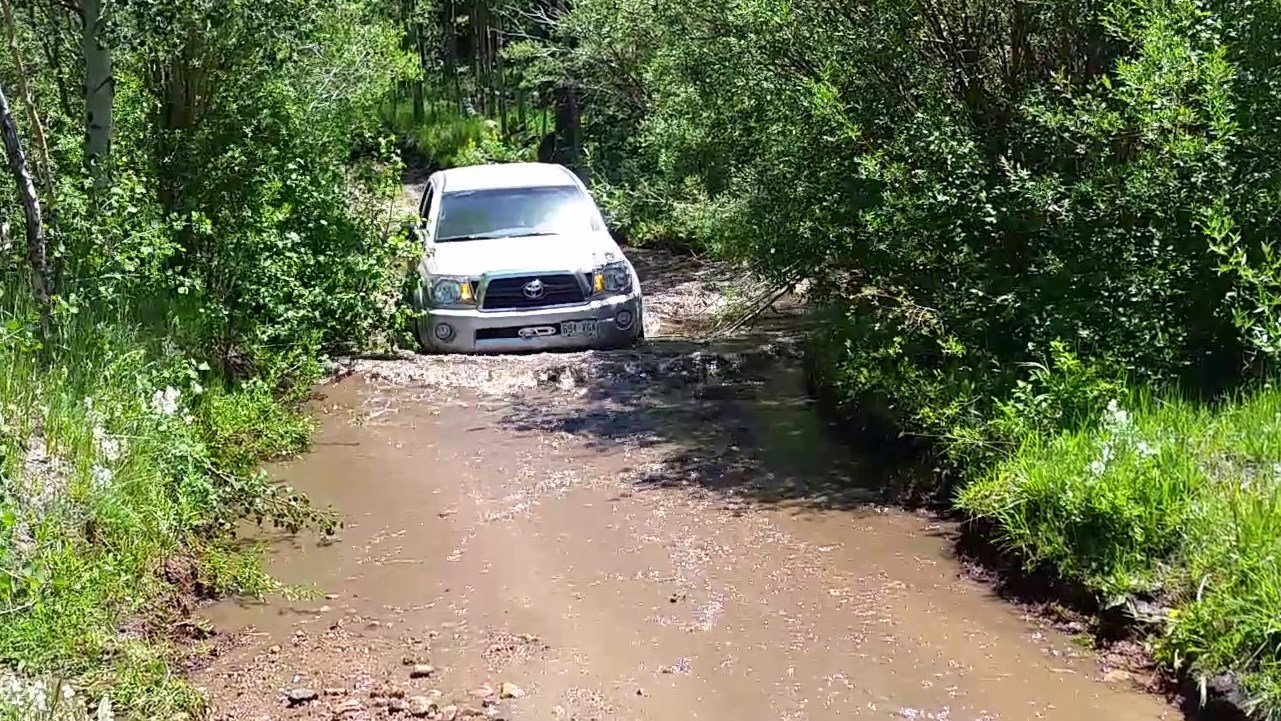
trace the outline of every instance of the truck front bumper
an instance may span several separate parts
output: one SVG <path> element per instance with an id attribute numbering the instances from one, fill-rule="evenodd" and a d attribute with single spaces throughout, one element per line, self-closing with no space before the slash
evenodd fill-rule
<path id="1" fill-rule="evenodd" d="M 419 320 L 417 330 L 423 347 L 431 352 L 450 353 L 489 353 L 575 349 L 604 349 L 630 346 L 641 336 L 643 327 L 643 300 L 638 294 L 614 296 L 578 305 L 526 310 L 498 311 L 431 309 Z M 587 332 L 594 320 L 595 334 Z"/>

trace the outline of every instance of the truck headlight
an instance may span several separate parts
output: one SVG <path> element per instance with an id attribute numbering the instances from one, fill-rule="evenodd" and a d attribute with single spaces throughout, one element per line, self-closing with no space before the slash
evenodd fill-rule
<path id="1" fill-rule="evenodd" d="M 593 274 L 593 294 L 612 294 L 628 292 L 632 286 L 632 275 L 630 267 L 624 262 L 618 262 L 605 265 L 597 269 Z"/>
<path id="2" fill-rule="evenodd" d="M 438 277 L 433 279 L 430 297 L 433 306 L 467 306 L 474 305 L 475 301 L 471 280 L 464 277 Z"/>

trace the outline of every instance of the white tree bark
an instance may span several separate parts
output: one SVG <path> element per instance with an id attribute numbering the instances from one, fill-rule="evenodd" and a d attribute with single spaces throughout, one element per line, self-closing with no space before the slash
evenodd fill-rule
<path id="1" fill-rule="evenodd" d="M 15 180 L 24 214 L 26 236 L 28 245 L 28 258 L 31 266 L 34 295 L 43 315 L 47 314 L 51 293 L 47 250 L 40 204 L 21 144 L 8 100 L 0 86 L 0 129 L 10 170 Z"/>
<path id="2" fill-rule="evenodd" d="M 35 106 L 28 80 L 28 73 L 20 50 L 14 17 L 10 0 L 0 0 L 0 7 L 8 33 L 11 56 L 18 74 L 18 88 L 36 144 L 38 174 L 45 191 L 45 202 L 51 206 L 55 201 L 52 175 L 53 171 L 46 134 Z"/>
<path id="3" fill-rule="evenodd" d="M 110 161 L 113 127 L 114 81 L 110 49 L 103 40 L 103 0 L 82 0 L 81 5 L 83 20 L 82 51 L 85 63 L 85 89 L 86 126 L 85 159 L 97 183 L 105 182 Z"/>

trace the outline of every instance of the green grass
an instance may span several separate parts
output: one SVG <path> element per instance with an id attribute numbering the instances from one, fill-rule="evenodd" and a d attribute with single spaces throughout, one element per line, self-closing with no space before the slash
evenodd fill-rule
<path id="1" fill-rule="evenodd" d="M 252 555 L 235 550 L 226 531 L 242 515 L 275 517 L 291 512 L 304 521 L 311 518 L 298 499 L 251 471 L 260 458 L 302 449 L 310 428 L 269 383 L 252 383 L 232 389 L 160 340 L 120 318 L 84 313 L 56 322 L 44 350 L 34 348 L 35 330 L 9 292 L 9 306 L 0 305 L 0 473 L 0 720 L 55 718 L 29 706 L 3 677 L 5 667 L 30 680 L 66 679 L 94 704 L 107 696 L 118 718 L 162 719 L 201 708 L 202 698 L 172 667 L 176 647 L 156 631 L 176 619 L 175 592 L 192 594 L 164 572 L 175 565 L 188 569 L 203 592 L 262 595 L 275 587 Z"/>
<path id="2" fill-rule="evenodd" d="M 383 123 L 394 133 L 403 139 L 428 161 L 442 168 L 462 166 L 497 161 L 532 160 L 536 154 L 540 129 L 546 124 L 550 130 L 550 120 L 544 120 L 537 110 L 531 110 L 527 119 L 528 131 L 506 139 L 500 138 L 498 121 L 478 115 L 463 114 L 454 103 L 446 101 L 433 101 L 428 103 L 422 120 L 416 121 L 413 117 L 412 106 L 406 103 L 389 103 L 381 109 Z M 509 127 L 516 127 L 515 113 L 509 113 Z"/>
<path id="3" fill-rule="evenodd" d="M 958 505 L 971 515 L 993 523 L 1000 543 L 1033 568 L 1050 570 L 1062 578 L 1084 584 L 1108 603 L 1137 595 L 1155 598 L 1174 610 L 1155 646 L 1159 659 L 1202 678 L 1228 672 L 1241 680 L 1262 718 L 1281 719 L 1281 389 L 1267 388 L 1209 408 L 1170 397 L 1159 398 L 1141 394 L 1110 408 L 1097 427 L 1049 436 L 1029 432 L 1013 455 L 959 494 Z"/>

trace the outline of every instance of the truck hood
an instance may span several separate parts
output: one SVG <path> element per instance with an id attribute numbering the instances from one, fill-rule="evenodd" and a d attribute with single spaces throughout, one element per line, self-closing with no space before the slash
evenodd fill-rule
<path id="1" fill-rule="evenodd" d="M 433 275 L 453 275 L 477 277 L 485 273 L 508 272 L 534 272 L 557 271 L 586 272 L 604 263 L 625 259 L 616 243 L 607 238 L 556 235 L 549 236 L 517 237 L 437 243 L 426 263 L 427 271 Z"/>

